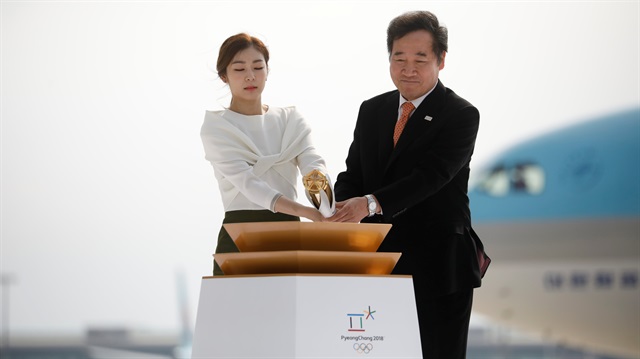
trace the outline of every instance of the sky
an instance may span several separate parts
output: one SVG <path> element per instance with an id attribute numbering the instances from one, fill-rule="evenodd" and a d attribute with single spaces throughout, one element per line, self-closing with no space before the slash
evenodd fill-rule
<path id="1" fill-rule="evenodd" d="M 343 168 L 360 102 L 394 88 L 389 76 L 385 29 L 392 18 L 408 10 L 431 10 L 449 30 L 449 50 L 440 80 L 479 109 L 481 120 L 471 173 L 489 164 L 492 157 L 520 141 L 562 127 L 640 105 L 639 44 L 640 5 L 638 1 L 348 1 L 63 1 L 0 1 L 1 208 L 0 271 L 12 284 L 2 288 L 10 305 L 11 333 L 81 333 L 88 327 L 129 327 L 152 331 L 174 331 L 179 325 L 176 275 L 185 278 L 192 321 L 195 317 L 201 278 L 212 273 L 212 255 L 224 212 L 211 166 L 205 159 L 199 133 L 206 110 L 221 109 L 229 104 L 229 91 L 214 72 L 218 48 L 226 37 L 244 31 L 263 39 L 271 51 L 270 72 L 262 102 L 274 106 L 296 105 L 310 123 L 317 149 L 326 160 L 333 180 Z M 306 202 L 300 185 L 298 202 Z"/>

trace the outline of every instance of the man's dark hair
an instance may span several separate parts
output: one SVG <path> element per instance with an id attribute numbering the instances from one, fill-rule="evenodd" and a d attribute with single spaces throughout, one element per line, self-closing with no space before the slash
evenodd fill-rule
<path id="1" fill-rule="evenodd" d="M 437 57 L 439 65 L 443 57 L 443 53 L 448 51 L 448 31 L 446 27 L 440 25 L 436 16 L 432 13 L 428 11 L 412 11 L 400 15 L 392 20 L 389 24 L 387 31 L 387 45 L 389 56 L 391 56 L 392 49 L 394 41 L 414 31 L 424 30 L 432 34 L 433 38 L 433 51 Z"/>

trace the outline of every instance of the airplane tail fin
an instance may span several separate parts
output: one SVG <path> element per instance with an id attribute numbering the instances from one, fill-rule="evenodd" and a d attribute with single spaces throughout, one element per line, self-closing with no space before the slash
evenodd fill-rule
<path id="1" fill-rule="evenodd" d="M 181 327 L 180 332 L 180 342 L 174 351 L 174 358 L 181 359 L 191 358 L 191 353 L 193 334 L 193 329 L 191 325 L 190 313 L 188 301 L 186 281 L 184 272 L 180 270 L 176 272 L 176 280 Z"/>

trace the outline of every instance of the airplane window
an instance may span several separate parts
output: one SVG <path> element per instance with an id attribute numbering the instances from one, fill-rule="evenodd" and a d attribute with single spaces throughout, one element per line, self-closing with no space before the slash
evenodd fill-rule
<path id="1" fill-rule="evenodd" d="M 597 275 L 596 276 L 595 280 L 597 287 L 602 288 L 607 288 L 612 286 L 613 282 L 613 276 L 611 273 L 603 272 L 599 272 L 595 274 Z"/>
<path id="2" fill-rule="evenodd" d="M 545 285 L 548 289 L 557 289 L 561 287 L 562 287 L 563 281 L 563 277 L 561 274 L 555 273 L 548 273 L 545 277 L 544 281 Z"/>
<path id="3" fill-rule="evenodd" d="M 544 285 L 547 290 L 562 290 L 566 280 L 566 288 L 577 290 L 583 290 L 591 286 L 598 289 L 605 290 L 614 288 L 614 284 L 618 283 L 616 275 L 612 272 L 599 270 L 594 273 L 581 272 L 565 273 L 554 272 L 546 273 L 544 279 Z M 619 286 L 623 289 L 637 289 L 639 280 L 639 272 L 631 270 L 622 272 L 619 279 Z"/>
<path id="4" fill-rule="evenodd" d="M 587 283 L 587 275 L 583 273 L 573 273 L 571 277 L 571 283 L 572 287 L 577 288 L 582 288 L 586 287 Z"/>
<path id="5" fill-rule="evenodd" d="M 480 182 L 479 189 L 488 194 L 497 197 L 504 196 L 508 193 L 510 180 L 507 172 L 505 167 L 501 166 L 498 166 L 493 168 L 487 176 Z"/>
<path id="6" fill-rule="evenodd" d="M 545 178 L 543 169 L 539 165 L 528 163 L 522 163 L 515 166 L 512 171 L 512 187 L 514 191 L 520 192 L 524 192 L 535 195 L 540 194 L 544 188 Z"/>
<path id="7" fill-rule="evenodd" d="M 541 166 L 533 163 L 524 162 L 509 167 L 502 165 L 494 167 L 480 182 L 478 189 L 492 196 L 499 197 L 505 196 L 510 193 L 521 193 L 535 195 L 542 194 L 545 184 L 545 173 Z"/>
<path id="8" fill-rule="evenodd" d="M 622 284 L 623 288 L 636 288 L 638 284 L 638 274 L 639 273 L 630 271 L 628 272 L 624 272 L 622 275 Z"/>

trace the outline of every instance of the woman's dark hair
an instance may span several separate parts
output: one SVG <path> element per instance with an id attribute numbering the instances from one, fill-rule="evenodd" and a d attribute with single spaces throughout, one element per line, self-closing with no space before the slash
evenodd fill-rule
<path id="1" fill-rule="evenodd" d="M 411 11 L 403 14 L 393 19 L 390 23 L 387 30 L 387 45 L 389 56 L 391 56 L 392 49 L 394 41 L 404 36 L 413 31 L 424 30 L 432 34 L 433 38 L 433 51 L 438 60 L 438 64 L 442 62 L 443 53 L 448 51 L 448 31 L 446 27 L 440 25 L 436 16 L 432 13 L 428 11 Z"/>
<path id="2" fill-rule="evenodd" d="M 220 48 L 216 67 L 219 77 L 222 78 L 226 76 L 227 68 L 237 53 L 248 48 L 253 47 L 263 55 L 267 66 L 268 66 L 269 56 L 269 51 L 263 42 L 257 38 L 244 33 L 239 33 L 228 38 L 224 41 Z"/>

